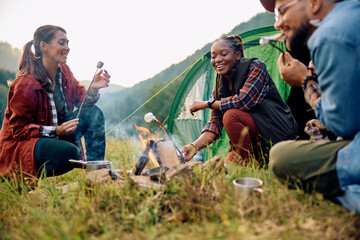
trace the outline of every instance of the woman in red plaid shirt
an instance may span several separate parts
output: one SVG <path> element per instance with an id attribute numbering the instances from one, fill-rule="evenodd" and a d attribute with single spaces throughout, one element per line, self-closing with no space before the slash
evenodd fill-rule
<path id="1" fill-rule="evenodd" d="M 191 160 L 198 151 L 217 140 L 221 135 L 222 126 L 224 127 L 230 139 L 232 149 L 224 161 L 234 161 L 240 163 L 247 163 L 251 157 L 259 158 L 259 152 L 253 149 L 261 149 L 266 161 L 268 151 L 272 144 L 283 140 L 294 139 L 297 131 L 297 124 L 288 107 L 281 98 L 263 62 L 255 58 L 244 58 L 243 51 L 243 45 L 241 37 L 237 35 L 223 36 L 213 44 L 211 50 L 211 64 L 217 73 L 216 86 L 209 101 L 194 101 L 190 108 L 190 112 L 193 116 L 193 113 L 207 108 L 211 108 L 211 118 L 203 129 L 200 137 L 194 142 L 185 146 L 181 150 L 186 160 Z"/>

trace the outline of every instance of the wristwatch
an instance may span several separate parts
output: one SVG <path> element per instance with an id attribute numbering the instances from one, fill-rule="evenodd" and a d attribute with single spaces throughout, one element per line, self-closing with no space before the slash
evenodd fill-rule
<path id="1" fill-rule="evenodd" d="M 212 109 L 212 105 L 215 101 L 214 97 L 213 96 L 212 94 L 209 98 L 208 102 L 208 106 L 211 110 Z"/>

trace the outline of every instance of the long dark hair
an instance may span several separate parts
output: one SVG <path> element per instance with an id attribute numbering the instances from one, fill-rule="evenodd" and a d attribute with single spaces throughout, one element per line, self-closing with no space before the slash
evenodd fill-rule
<path id="1" fill-rule="evenodd" d="M 35 32 L 32 40 L 25 44 L 23 48 L 23 52 L 19 62 L 18 71 L 16 75 L 16 78 L 30 74 L 32 74 L 41 84 L 43 86 L 47 84 L 47 73 L 45 68 L 42 62 L 42 53 L 40 49 L 40 42 L 44 41 L 44 42 L 48 43 L 54 38 L 56 31 L 63 31 L 66 35 L 66 31 L 62 28 L 58 26 L 50 25 L 45 25 L 38 28 Z M 34 46 L 35 54 L 31 49 L 32 44 Z"/>
<path id="2" fill-rule="evenodd" d="M 241 53 L 241 57 L 244 57 L 244 50 L 242 38 L 238 35 L 234 35 L 227 35 L 223 36 L 216 40 L 215 41 L 214 43 L 224 40 L 230 43 L 230 45 L 234 50 L 235 54 L 236 52 L 240 52 Z M 219 91 L 220 86 L 220 82 L 221 76 L 217 74 L 216 79 L 215 89 L 213 91 L 213 96 L 216 100 L 220 100 Z"/>

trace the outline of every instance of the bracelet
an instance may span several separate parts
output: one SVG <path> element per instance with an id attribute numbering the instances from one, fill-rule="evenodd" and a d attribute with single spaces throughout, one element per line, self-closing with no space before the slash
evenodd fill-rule
<path id="1" fill-rule="evenodd" d="M 194 147 L 197 153 L 199 150 L 193 143 L 191 143 L 189 144 Z"/>
<path id="2" fill-rule="evenodd" d="M 309 75 L 305 77 L 302 83 L 302 87 L 304 92 L 305 92 L 307 83 L 309 80 L 312 80 L 316 82 L 317 83 L 318 83 L 317 76 L 316 74 L 311 74 L 313 75 Z"/>

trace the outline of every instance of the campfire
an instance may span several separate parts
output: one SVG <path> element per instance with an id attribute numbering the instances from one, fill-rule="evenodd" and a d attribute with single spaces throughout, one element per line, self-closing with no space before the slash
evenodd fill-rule
<path id="1" fill-rule="evenodd" d="M 138 161 L 135 167 L 134 175 L 143 175 L 148 176 L 154 174 L 161 174 L 165 172 L 169 169 L 178 166 L 183 162 L 183 158 L 181 153 L 174 143 L 170 138 L 169 134 L 165 127 L 160 123 L 152 113 L 147 113 L 144 117 L 145 121 L 149 123 L 153 121 L 157 122 L 160 127 L 166 132 L 167 138 L 160 138 L 160 140 L 158 136 L 151 134 L 149 128 L 141 127 L 135 124 L 135 128 L 140 131 L 139 136 L 140 141 L 143 146 L 143 152 Z M 150 161 L 154 167 L 147 170 L 143 170 Z M 147 139 L 143 138 L 147 135 Z"/>
<path id="2" fill-rule="evenodd" d="M 159 189 L 164 186 L 164 181 L 171 179 L 181 173 L 192 170 L 195 165 L 201 165 L 201 170 L 207 169 L 210 167 L 222 168 L 221 157 L 220 156 L 216 156 L 204 163 L 199 161 L 192 161 L 186 162 L 179 149 L 172 140 L 170 135 L 166 129 L 156 118 L 152 113 L 149 113 L 144 116 L 145 121 L 149 123 L 153 121 L 157 122 L 161 128 L 166 132 L 166 138 L 151 133 L 149 129 L 138 125 L 135 123 L 136 130 L 139 131 L 139 139 L 142 145 L 142 153 L 133 170 L 123 171 L 119 169 L 111 169 L 111 163 L 106 165 L 103 164 L 96 169 L 86 171 L 91 183 L 103 182 L 116 180 L 122 184 L 127 176 L 140 187 Z M 77 160 L 68 160 L 70 161 L 85 166 L 86 162 Z M 109 161 L 101 161 L 106 163 Z"/>
<path id="3" fill-rule="evenodd" d="M 160 138 L 157 136 L 151 134 L 149 128 L 141 127 L 135 124 L 135 128 L 140 131 L 139 138 L 143 146 L 143 151 L 135 167 L 132 175 L 130 176 L 131 180 L 141 187 L 158 189 L 164 186 L 164 181 L 172 178 L 180 173 L 190 170 L 193 166 L 201 164 L 201 169 L 206 169 L 209 167 L 221 166 L 223 164 L 219 164 L 221 157 L 217 156 L 213 158 L 205 163 L 201 162 L 191 161 L 185 163 L 184 158 L 176 145 L 172 140 L 170 135 L 164 126 L 156 118 L 152 113 L 147 113 L 144 117 L 145 121 L 149 123 L 153 121 L 157 122 L 160 127 L 166 132 L 166 138 Z M 146 169 L 148 163 L 151 163 L 152 167 Z"/>
<path id="4" fill-rule="evenodd" d="M 152 137 L 152 136 L 149 129 L 139 126 L 135 123 L 135 127 L 137 131 L 141 131 L 140 132 L 138 135 L 143 148 L 142 150 L 143 152 L 141 158 L 148 158 L 155 168 L 156 167 L 160 167 L 159 161 L 157 159 L 154 152 L 152 147 L 148 147 L 151 146 L 153 146 L 154 142 L 155 141 L 149 139 Z M 147 134 L 148 138 L 144 139 L 145 134 L 146 136 Z M 138 174 L 134 173 L 137 175 L 140 175 Z"/>

